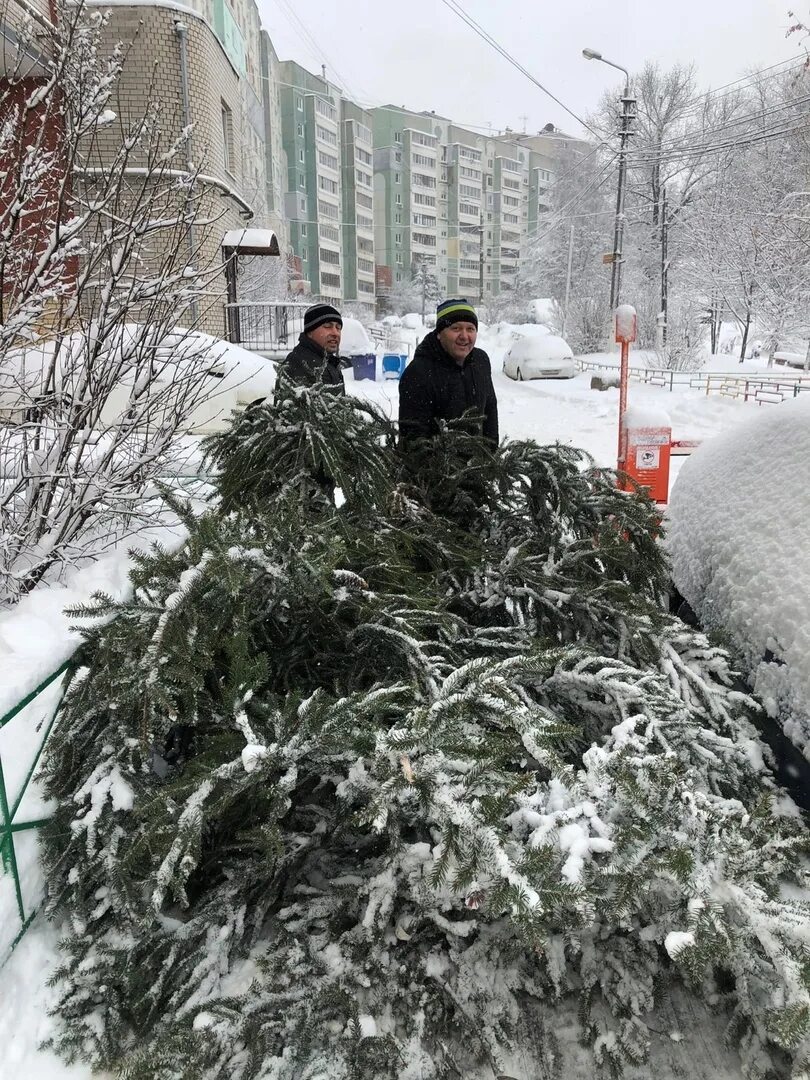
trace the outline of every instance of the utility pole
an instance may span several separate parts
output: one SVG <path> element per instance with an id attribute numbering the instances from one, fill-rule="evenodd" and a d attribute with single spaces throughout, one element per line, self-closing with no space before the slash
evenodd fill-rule
<path id="1" fill-rule="evenodd" d="M 421 316 L 423 327 L 425 323 L 426 305 L 426 269 L 424 261 L 421 259 L 419 264 L 421 276 Z"/>
<path id="2" fill-rule="evenodd" d="M 613 259 L 611 267 L 610 311 L 614 312 L 620 303 L 624 221 L 624 216 L 627 158 L 627 142 L 631 134 L 631 124 L 635 117 L 636 99 L 630 95 L 629 74 L 625 72 L 627 79 L 622 99 L 623 108 L 621 118 L 618 184 L 614 231 Z"/>
<path id="3" fill-rule="evenodd" d="M 484 297 L 484 264 L 485 242 L 484 217 L 484 213 L 482 208 L 480 215 L 480 221 L 479 230 L 480 238 L 479 261 L 479 294 L 480 298 L 479 303 L 483 305 Z"/>
<path id="4" fill-rule="evenodd" d="M 667 192 L 665 184 L 662 188 L 661 207 L 661 310 L 662 317 L 661 324 L 661 343 L 664 347 L 667 341 L 668 281 L 668 228 L 667 205 Z"/>
<path id="5" fill-rule="evenodd" d="M 620 122 L 620 142 L 618 183 L 614 230 L 614 240 L 611 264 L 610 310 L 612 316 L 620 302 L 626 176 L 627 160 L 627 141 L 632 133 L 631 124 L 636 115 L 635 111 L 636 99 L 630 95 L 630 74 L 624 67 L 604 58 L 597 50 L 587 48 L 582 50 L 582 55 L 587 59 L 600 61 L 623 72 L 625 76 L 625 88 L 621 99 L 623 107 Z"/>
<path id="6" fill-rule="evenodd" d="M 565 338 L 565 334 L 568 318 L 570 287 L 571 283 L 574 241 L 574 225 L 573 221 L 570 227 L 566 278 L 563 317 L 561 331 L 561 336 Z"/>

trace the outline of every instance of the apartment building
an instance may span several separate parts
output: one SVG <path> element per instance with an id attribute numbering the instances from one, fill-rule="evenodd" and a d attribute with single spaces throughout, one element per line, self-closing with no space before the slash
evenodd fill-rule
<path id="1" fill-rule="evenodd" d="M 443 211 L 439 208 L 440 149 L 431 117 L 391 106 L 372 109 L 373 136 L 374 140 L 375 248 L 378 288 L 392 287 L 409 281 L 421 263 L 435 271 L 441 283 L 443 272 L 442 258 L 446 259 L 446 223 L 444 229 L 444 249 L 440 243 L 440 217 Z"/>
<path id="2" fill-rule="evenodd" d="M 342 237 L 343 243 L 344 300 L 356 305 L 359 316 L 373 319 L 375 312 L 375 278 L 373 144 L 372 117 L 370 113 L 349 101 L 341 100 L 341 140 L 343 215 Z"/>
<path id="3" fill-rule="evenodd" d="M 282 141 L 287 161 L 287 188 L 285 208 L 289 223 L 291 248 L 302 276 L 304 291 L 335 304 L 341 304 L 344 294 L 343 255 L 343 213 L 341 145 L 341 91 L 326 79 L 312 74 L 295 62 L 283 61 L 278 65 L 282 128 Z"/>
<path id="4" fill-rule="evenodd" d="M 197 313 L 205 329 L 221 337 L 227 334 L 227 302 L 234 299 L 233 274 L 229 286 L 226 279 L 227 252 L 242 247 L 234 238 L 250 226 L 275 231 L 278 245 L 267 243 L 267 254 L 286 244 L 286 228 L 280 208 L 268 198 L 268 124 L 273 125 L 272 107 L 269 122 L 266 112 L 267 87 L 263 83 L 263 55 L 261 21 L 254 0 L 234 0 L 235 8 L 225 0 L 194 0 L 181 8 L 171 0 L 134 0 L 113 5 L 104 33 L 104 48 L 112 49 L 119 40 L 128 43 L 125 60 L 110 103 L 116 119 L 98 133 L 99 164 L 120 145 L 124 132 L 151 108 L 158 109 L 160 145 L 167 149 L 183 130 L 192 133 L 172 165 L 176 170 L 199 174 L 198 189 L 204 193 L 197 210 L 206 227 L 188 229 L 188 261 L 199 272 L 198 285 L 203 288 Z M 131 159 L 134 199 L 146 159 L 140 160 L 136 149 Z M 278 160 L 279 135 L 271 135 L 271 144 L 275 141 Z M 106 6 L 98 0 L 89 0 L 90 6 Z M 158 264 L 162 256 L 157 249 L 153 255 Z M 76 180 L 92 186 L 90 178 Z"/>
<path id="5" fill-rule="evenodd" d="M 434 267 L 441 291 L 479 301 L 515 287 L 527 235 L 530 192 L 530 151 L 520 146 L 515 136 L 491 136 L 466 129 L 434 113 L 416 113 L 392 106 L 373 110 L 375 147 L 375 234 L 379 281 L 389 281 L 391 285 L 410 280 L 421 262 Z"/>

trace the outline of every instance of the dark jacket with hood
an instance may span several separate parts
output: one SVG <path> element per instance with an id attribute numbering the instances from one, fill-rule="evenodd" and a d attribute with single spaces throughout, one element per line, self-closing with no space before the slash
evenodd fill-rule
<path id="1" fill-rule="evenodd" d="M 319 382 L 334 388 L 339 393 L 346 393 L 340 358 L 334 354 L 329 354 L 310 337 L 302 333 L 297 344 L 282 363 L 281 369 L 294 384 L 304 386 L 312 386 Z"/>
<path id="2" fill-rule="evenodd" d="M 458 419 L 468 410 L 484 418 L 478 429 L 485 438 L 498 444 L 498 424 L 497 401 L 492 381 L 489 357 L 482 349 L 474 348 L 460 366 L 444 349 L 434 330 L 424 338 L 415 351 L 414 358 L 404 371 L 399 384 L 399 429 L 402 440 L 434 435 L 438 430 L 437 421 Z"/>

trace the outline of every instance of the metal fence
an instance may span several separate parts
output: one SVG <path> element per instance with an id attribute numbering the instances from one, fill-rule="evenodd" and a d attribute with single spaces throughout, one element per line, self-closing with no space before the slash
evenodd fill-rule
<path id="1" fill-rule="evenodd" d="M 671 392 L 682 387 L 699 390 L 709 395 L 717 394 L 759 404 L 778 403 L 810 390 L 810 375 L 768 374 L 742 375 L 736 372 L 718 373 L 676 371 L 665 369 L 649 368 L 631 365 L 628 370 L 629 379 L 662 388 Z M 618 368 L 613 365 L 582 359 L 576 359 L 580 370 L 592 370 L 604 375 L 618 376 Z"/>
<path id="2" fill-rule="evenodd" d="M 6 961 L 37 913 L 44 897 L 44 882 L 39 868 L 37 831 L 50 816 L 50 809 L 37 784 L 32 782 L 61 700 L 66 674 L 71 664 L 69 659 L 3 715 L 0 719 L 0 967 Z"/>
<path id="3" fill-rule="evenodd" d="M 228 340 L 247 349 L 274 358 L 283 356 L 292 349 L 303 329 L 304 313 L 309 305 L 302 303 L 240 302 L 226 304 L 226 316 Z"/>

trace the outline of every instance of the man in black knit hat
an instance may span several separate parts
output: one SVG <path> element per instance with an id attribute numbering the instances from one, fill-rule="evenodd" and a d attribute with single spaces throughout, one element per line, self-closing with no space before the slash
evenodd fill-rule
<path id="1" fill-rule="evenodd" d="M 475 347 L 479 322 L 474 308 L 465 299 L 448 299 L 438 306 L 435 330 L 426 336 L 416 349 L 412 362 L 406 367 L 399 384 L 399 430 L 403 442 L 422 437 L 428 437 L 438 432 L 438 422 L 457 419 L 469 412 L 476 417 L 476 429 L 489 441 L 498 444 L 498 411 L 489 358 L 484 351 Z"/>
<path id="2" fill-rule="evenodd" d="M 339 351 L 343 322 L 340 313 L 332 306 L 322 303 L 308 308 L 304 316 L 304 328 L 297 345 L 288 355 L 282 365 L 282 370 L 293 383 L 304 386 L 312 386 L 319 382 L 334 388 L 337 393 L 346 393 L 339 355 Z"/>

